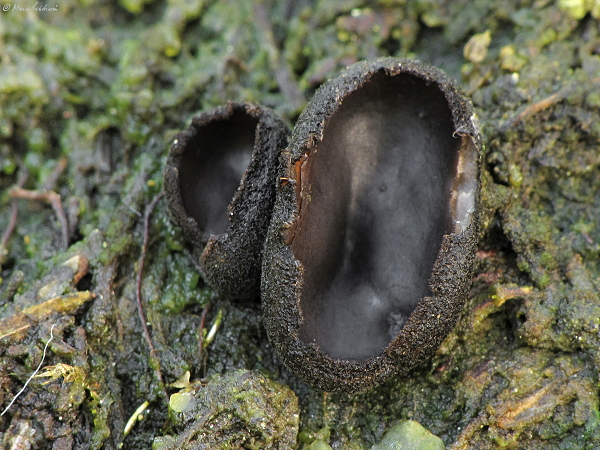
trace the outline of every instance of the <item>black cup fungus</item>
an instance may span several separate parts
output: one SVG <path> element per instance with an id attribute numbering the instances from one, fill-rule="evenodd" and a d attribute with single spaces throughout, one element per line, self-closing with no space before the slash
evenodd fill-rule
<path id="1" fill-rule="evenodd" d="M 270 109 L 255 104 L 229 103 L 228 104 L 202 113 L 192 119 L 191 126 L 176 137 L 171 148 L 164 176 L 169 212 L 175 223 L 181 227 L 185 238 L 192 243 L 205 279 L 225 298 L 259 298 L 261 258 L 265 236 L 274 203 L 278 155 L 288 142 L 289 129 Z"/>
<path id="2" fill-rule="evenodd" d="M 267 334 L 283 362 L 304 380 L 325 391 L 357 392 L 369 389 L 394 373 L 404 373 L 432 355 L 453 327 L 460 314 L 471 280 L 477 241 L 478 183 L 481 139 L 471 103 L 452 80 L 440 70 L 417 61 L 386 58 L 354 64 L 321 86 L 297 121 L 289 147 L 283 152 L 277 187 L 277 195 L 263 255 L 261 296 Z"/>

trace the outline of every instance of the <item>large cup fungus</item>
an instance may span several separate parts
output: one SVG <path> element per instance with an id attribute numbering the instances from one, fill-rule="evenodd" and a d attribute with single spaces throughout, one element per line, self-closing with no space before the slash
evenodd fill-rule
<path id="1" fill-rule="evenodd" d="M 262 303 L 267 333 L 283 362 L 306 381 L 323 390 L 353 392 L 366 390 L 394 373 L 407 371 L 431 355 L 454 326 L 462 307 L 470 283 L 476 246 L 479 161 L 481 141 L 471 104 L 454 82 L 438 69 L 415 61 L 386 58 L 354 65 L 322 85 L 298 120 L 278 174 L 277 196 L 263 254 Z"/>

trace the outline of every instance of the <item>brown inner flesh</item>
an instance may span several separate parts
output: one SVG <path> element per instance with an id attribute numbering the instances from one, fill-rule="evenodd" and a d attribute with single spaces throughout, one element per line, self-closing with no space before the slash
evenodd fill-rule
<path id="1" fill-rule="evenodd" d="M 228 207 L 250 162 L 253 150 L 258 119 L 250 116 L 244 111 L 237 110 L 228 118 L 214 120 L 198 129 L 194 137 L 190 139 L 181 160 L 179 169 L 180 187 L 184 207 L 188 215 L 196 220 L 200 229 L 207 235 L 217 235 L 226 232 L 228 225 Z"/>
<path id="2" fill-rule="evenodd" d="M 300 302 L 303 318 L 299 336 L 307 343 L 316 342 L 324 353 L 335 358 L 363 360 L 378 355 L 398 333 L 421 298 L 431 294 L 428 282 L 444 234 L 450 232 L 453 224 L 449 203 L 461 139 L 454 136 L 452 116 L 444 96 L 437 85 L 408 74 L 391 76 L 379 71 L 362 87 L 348 96 L 326 124 L 323 138 L 301 163 L 300 213 L 296 222 L 292 250 L 305 269 Z"/>

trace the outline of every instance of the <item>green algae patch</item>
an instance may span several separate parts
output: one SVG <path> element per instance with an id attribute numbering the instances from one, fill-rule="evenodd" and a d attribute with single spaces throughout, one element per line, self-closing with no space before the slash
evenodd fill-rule
<path id="1" fill-rule="evenodd" d="M 324 440 L 320 439 L 316 439 L 313 443 L 303 449 L 306 450 L 330 450 L 333 448 L 327 444 Z"/>
<path id="2" fill-rule="evenodd" d="M 326 426 L 317 431 L 313 433 L 307 430 L 303 430 L 298 433 L 298 439 L 299 443 L 304 444 L 303 450 L 329 450 L 332 448 L 329 444 L 330 436 L 330 431 Z"/>
<path id="3" fill-rule="evenodd" d="M 379 443 L 371 448 L 371 450 L 445 450 L 445 447 L 441 439 L 431 433 L 423 427 L 418 422 L 412 421 L 404 421 L 389 429 Z"/>
<path id="4" fill-rule="evenodd" d="M 294 448 L 298 431 L 299 413 L 297 399 L 293 392 L 287 388 L 253 372 L 239 370 L 220 377 L 214 377 L 205 385 L 193 386 L 177 394 L 179 398 L 175 401 L 171 398 L 171 404 L 178 408 L 173 410 L 173 431 L 180 433 L 167 440 L 160 438 L 155 441 L 154 447 L 165 449 L 190 449 L 206 446 L 213 449 L 245 448 L 252 449 L 273 449 Z M 186 396 L 184 406 L 181 400 L 182 396 Z"/>
<path id="5" fill-rule="evenodd" d="M 160 311 L 167 314 L 176 314 L 182 312 L 186 307 L 197 306 L 205 307 L 213 296 L 213 290 L 204 284 L 196 267 L 190 265 L 190 257 L 185 254 L 180 231 L 174 229 L 167 216 L 166 212 L 156 212 L 156 233 L 165 237 L 156 243 L 153 257 L 160 261 L 160 264 L 152 264 L 148 269 L 144 287 L 147 300 L 153 304 Z"/>

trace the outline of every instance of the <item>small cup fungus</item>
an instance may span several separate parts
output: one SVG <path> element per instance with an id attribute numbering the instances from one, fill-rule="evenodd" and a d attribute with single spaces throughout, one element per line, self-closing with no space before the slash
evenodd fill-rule
<path id="1" fill-rule="evenodd" d="M 270 109 L 253 104 L 230 103 L 221 107 L 204 112 L 193 118 L 191 126 L 177 136 L 171 148 L 164 176 L 169 209 L 174 222 L 181 227 L 184 235 L 193 245 L 205 278 L 222 296 L 232 298 L 259 298 L 262 249 L 274 202 L 278 156 L 288 143 L 289 129 Z"/>

